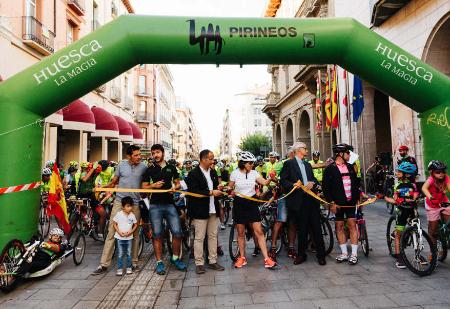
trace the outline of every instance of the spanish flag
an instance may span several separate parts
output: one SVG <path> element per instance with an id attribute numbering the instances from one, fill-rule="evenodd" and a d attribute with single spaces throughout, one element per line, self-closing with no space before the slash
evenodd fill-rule
<path id="1" fill-rule="evenodd" d="M 58 168 L 56 162 L 55 162 L 50 180 L 50 185 L 48 199 L 48 207 L 47 212 L 48 216 L 53 216 L 57 219 L 59 226 L 65 231 L 66 235 L 70 233 L 71 229 L 69 222 L 65 197 L 62 183 Z"/>
<path id="2" fill-rule="evenodd" d="M 329 88 L 330 81 L 329 76 L 329 72 L 327 72 L 326 79 L 326 89 L 325 87 L 326 92 L 325 107 L 326 125 L 327 130 L 329 130 L 331 126 L 331 111 L 330 92 L 330 86 Z"/>

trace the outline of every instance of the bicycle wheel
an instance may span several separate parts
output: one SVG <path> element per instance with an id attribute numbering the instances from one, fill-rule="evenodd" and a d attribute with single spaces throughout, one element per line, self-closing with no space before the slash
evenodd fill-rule
<path id="1" fill-rule="evenodd" d="M 400 253 L 406 266 L 414 273 L 420 276 L 428 276 L 433 272 L 436 266 L 437 260 L 436 248 L 432 243 L 431 239 L 425 231 L 421 230 L 422 236 L 416 226 L 409 226 L 402 234 L 400 242 Z"/>
<path id="2" fill-rule="evenodd" d="M 2 252 L 0 256 L 0 289 L 4 292 L 9 292 L 13 290 L 16 286 L 18 282 L 19 278 L 14 275 L 1 275 L 8 272 L 8 274 L 15 273 L 17 270 L 19 261 L 25 252 L 25 248 L 23 244 L 20 240 L 14 239 L 9 242 L 5 247 Z"/>
<path id="3" fill-rule="evenodd" d="M 226 225 L 228 222 L 230 215 L 230 209 L 229 205 L 225 207 L 224 208 L 224 220 L 223 224 Z"/>
<path id="4" fill-rule="evenodd" d="M 73 249 L 74 249 L 73 254 L 73 260 L 75 264 L 76 265 L 80 265 L 83 261 L 86 249 L 86 240 L 84 234 L 80 232 L 78 232 L 77 236 L 74 242 Z"/>
<path id="5" fill-rule="evenodd" d="M 229 239 L 229 253 L 230 257 L 233 261 L 234 262 L 236 261 L 239 255 L 239 248 L 237 240 L 238 234 L 236 229 L 236 225 L 233 225 L 230 230 Z"/>
<path id="6" fill-rule="evenodd" d="M 322 217 L 321 218 L 321 224 L 322 236 L 323 238 L 325 251 L 326 255 L 328 255 L 332 252 L 334 244 L 334 238 L 332 228 L 329 222 L 326 218 Z"/>
<path id="7" fill-rule="evenodd" d="M 359 241 L 364 254 L 367 257 L 369 255 L 370 247 L 369 248 L 369 243 L 366 226 L 365 227 L 365 223 L 363 224 L 358 224 L 359 237 Z"/>
<path id="8" fill-rule="evenodd" d="M 437 253 L 437 257 L 440 262 L 446 261 L 444 260 L 446 259 L 448 252 L 448 246 L 447 239 L 445 233 L 440 232 L 439 237 L 438 236 L 436 245 Z"/>
<path id="9" fill-rule="evenodd" d="M 50 228 L 50 219 L 47 213 L 47 208 L 43 205 L 40 206 L 39 215 L 39 231 L 40 235 L 44 238 L 48 235 Z"/>
<path id="10" fill-rule="evenodd" d="M 144 232 L 142 226 L 140 226 L 139 229 L 139 240 L 138 253 L 138 257 L 140 258 L 144 249 L 145 239 Z"/>
<path id="11" fill-rule="evenodd" d="M 394 256 L 395 252 L 395 226 L 396 228 L 395 220 L 395 216 L 391 216 L 388 221 L 386 233 L 386 238 L 389 254 L 392 256 Z"/>
<path id="12" fill-rule="evenodd" d="M 392 215 L 394 210 L 394 204 L 387 202 L 386 203 L 386 209 L 388 213 L 388 214 Z M 394 196 L 393 195 L 393 189 L 391 188 L 387 188 L 386 191 L 385 196 L 390 197 Z"/>

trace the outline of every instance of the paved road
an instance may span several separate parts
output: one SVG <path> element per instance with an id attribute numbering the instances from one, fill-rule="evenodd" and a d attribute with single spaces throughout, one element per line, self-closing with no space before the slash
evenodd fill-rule
<path id="1" fill-rule="evenodd" d="M 381 205 L 369 207 L 366 212 L 370 243 L 373 250 L 368 258 L 361 256 L 359 264 L 355 266 L 336 264 L 333 259 L 335 252 L 327 259 L 328 264 L 323 267 L 318 265 L 312 253 L 307 262 L 301 265 L 293 265 L 291 260 L 282 254 L 279 259 L 281 268 L 273 271 L 264 269 L 261 257 L 255 258 L 248 254 L 249 264 L 242 269 L 233 269 L 228 254 L 220 258 L 220 263 L 227 267 L 223 272 L 208 271 L 202 275 L 195 274 L 193 260 L 189 261 L 188 271 L 184 273 L 171 269 L 166 276 L 158 276 L 148 270 L 154 268 L 154 259 L 151 252 L 147 252 L 141 262 L 145 269 L 139 273 L 122 277 L 115 276 L 113 270 L 102 276 L 94 277 L 89 274 L 97 267 L 102 244 L 90 240 L 87 253 L 83 264 L 77 267 L 69 259 L 50 275 L 44 278 L 26 281 L 13 292 L 5 295 L 0 293 L 0 308 L 142 308 L 283 308 L 393 308 L 397 307 L 420 308 L 450 308 L 450 262 L 440 264 L 431 277 L 419 278 L 407 270 L 399 270 L 394 267 L 392 258 L 388 256 L 385 241 L 385 228 L 388 217 Z M 220 233 L 220 242 L 227 247 L 229 229 Z"/>

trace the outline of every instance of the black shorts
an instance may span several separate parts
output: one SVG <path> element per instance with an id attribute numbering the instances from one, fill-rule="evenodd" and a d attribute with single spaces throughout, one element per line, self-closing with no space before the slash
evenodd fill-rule
<path id="1" fill-rule="evenodd" d="M 404 230 L 408 220 L 408 218 L 414 218 L 415 216 L 415 209 L 413 208 L 408 208 L 397 206 L 395 209 L 396 228 L 399 232 Z"/>
<path id="2" fill-rule="evenodd" d="M 261 216 L 259 211 L 258 202 L 251 201 L 237 196 L 234 198 L 233 209 L 234 223 L 239 224 L 244 224 L 256 222 L 261 222 Z"/>
<path id="3" fill-rule="evenodd" d="M 335 216 L 335 221 L 342 221 L 345 219 L 355 218 L 356 214 L 356 206 L 352 207 L 343 207 L 345 208 L 338 207 Z"/>

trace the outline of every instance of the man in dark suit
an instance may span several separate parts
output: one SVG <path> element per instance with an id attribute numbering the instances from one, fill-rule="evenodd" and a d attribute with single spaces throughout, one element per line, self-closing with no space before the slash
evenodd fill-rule
<path id="1" fill-rule="evenodd" d="M 222 195 L 221 191 L 217 189 L 219 184 L 217 173 L 211 167 L 214 162 L 214 154 L 209 150 L 202 150 L 200 153 L 200 164 L 190 171 L 185 181 L 190 192 L 209 196 L 204 198 L 199 198 L 188 196 L 188 215 L 192 220 L 195 231 L 194 250 L 194 254 L 197 274 L 205 273 L 203 253 L 203 245 L 206 233 L 208 238 L 208 258 L 209 262 L 208 267 L 211 269 L 221 271 L 225 269 L 217 263 L 217 239 L 219 208 L 219 204 L 216 198 Z"/>
<path id="2" fill-rule="evenodd" d="M 288 211 L 288 217 L 296 223 L 298 231 L 298 256 L 294 259 L 294 264 L 300 264 L 306 261 L 307 255 L 306 256 L 307 238 L 308 234 L 311 230 L 315 246 L 317 258 L 320 265 L 326 265 L 324 244 L 321 230 L 320 215 L 320 203 L 300 189 L 297 189 L 290 195 L 286 199 Z M 314 177 L 311 165 L 305 160 L 308 153 L 308 149 L 304 143 L 295 143 L 292 147 L 295 153 L 295 158 L 285 161 L 282 169 L 280 173 L 280 182 L 285 192 L 290 192 L 299 180 L 309 189 L 313 190 L 318 186 L 318 182 Z"/>

